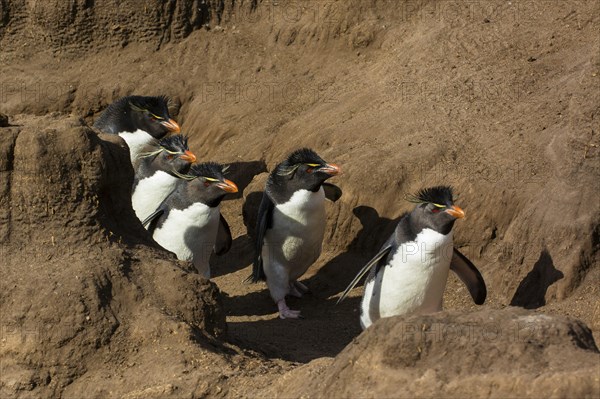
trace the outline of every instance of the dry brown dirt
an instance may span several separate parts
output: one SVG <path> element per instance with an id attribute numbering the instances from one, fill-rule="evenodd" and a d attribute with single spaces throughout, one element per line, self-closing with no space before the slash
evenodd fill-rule
<path id="1" fill-rule="evenodd" d="M 0 5 L 0 114 L 0 164 L 0 397 L 129 397 L 600 397 L 600 357 L 593 338 L 600 338 L 600 161 L 600 2 L 589 0 L 541 1 L 459 0 L 243 1 L 33 1 L 1 0 Z M 132 175 L 122 141 L 93 131 L 89 126 L 109 102 L 129 93 L 171 96 L 173 112 L 200 158 L 231 164 L 231 177 L 243 191 L 223 203 L 223 212 L 231 224 L 235 242 L 229 254 L 214 260 L 214 278 L 208 283 L 150 240 L 133 215 L 128 197 Z M 388 319 L 361 334 L 358 319 L 359 286 L 341 306 L 333 306 L 341 291 L 387 237 L 401 213 L 411 208 L 403 194 L 441 183 L 453 185 L 468 218 L 455 225 L 455 244 L 479 266 L 488 286 L 488 300 L 482 308 L 472 304 L 464 287 L 451 275 L 445 297 L 445 311 L 437 315 Z M 266 173 L 291 150 L 311 146 L 327 160 L 341 165 L 345 173 L 334 180 L 345 192 L 340 201 L 328 205 L 328 227 L 323 255 L 303 279 L 313 293 L 289 304 L 305 313 L 302 321 L 279 320 L 264 284 L 243 284 L 250 272 L 252 224 Z"/>

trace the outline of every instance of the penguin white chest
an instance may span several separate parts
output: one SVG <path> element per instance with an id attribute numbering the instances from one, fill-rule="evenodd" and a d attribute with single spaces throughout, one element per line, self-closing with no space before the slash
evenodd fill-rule
<path id="1" fill-rule="evenodd" d="M 138 159 L 140 154 L 145 151 L 147 147 L 155 141 L 155 140 L 150 134 L 143 130 L 139 129 L 134 132 L 122 132 L 118 134 L 127 144 L 129 148 L 130 152 L 130 157 L 132 164 L 136 163 Z"/>
<path id="2" fill-rule="evenodd" d="M 303 274 L 306 270 L 320 255 L 326 225 L 325 208 L 325 197 L 323 188 L 316 192 L 305 190 L 297 190 L 287 202 L 276 206 L 273 212 L 273 227 L 267 232 L 263 249 L 271 252 L 266 256 L 267 262 L 272 256 L 272 260 L 279 264 L 285 264 L 289 270 L 292 278 L 296 278 Z"/>
<path id="3" fill-rule="evenodd" d="M 389 263 L 383 267 L 375 277 L 366 284 L 361 308 L 361 322 L 365 328 L 379 318 L 415 313 L 429 313 L 441 310 L 443 297 L 453 250 L 452 232 L 444 235 L 430 229 L 424 229 L 413 241 L 401 244 Z"/>
<path id="4" fill-rule="evenodd" d="M 155 211 L 162 202 L 174 189 L 177 183 L 178 179 L 163 171 L 157 171 L 152 175 L 139 181 L 132 195 L 132 205 L 138 219 L 144 221 L 151 213 Z"/>
<path id="5" fill-rule="evenodd" d="M 198 272 L 208 278 L 210 277 L 209 259 L 213 249 L 217 235 L 220 211 L 219 207 L 210 207 L 202 203 L 195 203 L 185 209 L 181 210 L 174 209 L 170 211 L 167 218 L 161 226 L 155 230 L 153 237 L 162 247 L 176 254 L 178 259 L 192 261 Z"/>

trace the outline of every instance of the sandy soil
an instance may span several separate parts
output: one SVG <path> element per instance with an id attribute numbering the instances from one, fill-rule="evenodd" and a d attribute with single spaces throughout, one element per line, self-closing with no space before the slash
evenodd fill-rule
<path id="1" fill-rule="evenodd" d="M 0 110 L 9 120 L 0 119 L 0 253 L 3 257 L 0 296 L 2 338 L 0 344 L 1 394 L 10 397 L 166 397 L 365 396 L 462 396 L 464 387 L 486 387 L 470 392 L 479 397 L 600 396 L 595 338 L 600 338 L 599 185 L 600 3 L 593 1 L 341 1 L 157 1 L 144 3 L 125 1 L 26 2 L 0 1 Z M 455 244 L 479 266 L 488 286 L 488 300 L 482 308 L 473 305 L 464 286 L 451 275 L 439 323 L 480 324 L 484 314 L 494 315 L 498 323 L 518 323 L 523 314 L 542 315 L 539 340 L 506 340 L 493 348 L 475 339 L 476 352 L 513 353 L 514 357 L 484 357 L 491 365 L 484 374 L 472 369 L 456 353 L 450 340 L 419 365 L 397 363 L 411 353 L 408 347 L 398 351 L 392 366 L 402 374 L 386 383 L 389 363 L 361 354 L 379 348 L 403 319 L 361 335 L 358 319 L 359 286 L 341 306 L 334 305 L 340 292 L 388 236 L 399 216 L 411 207 L 403 195 L 437 183 L 452 184 L 468 217 L 455 226 Z M 209 284 L 152 242 L 134 219 L 128 201 L 131 174 L 122 143 L 88 128 L 109 102 L 130 93 L 170 95 L 173 112 L 200 158 L 232 164 L 231 177 L 242 191 L 222 204 L 235 238 L 231 252 L 214 260 L 214 277 Z M 312 293 L 289 304 L 306 315 L 302 321 L 279 320 L 265 285 L 242 283 L 250 273 L 252 227 L 265 176 L 289 151 L 302 146 L 309 146 L 345 170 L 335 181 L 345 192 L 339 202 L 329 204 L 324 254 L 303 278 Z M 407 376 L 426 375 L 420 383 L 407 384 Z M 365 363 L 355 367 L 349 360 L 362 357 Z M 568 359 L 562 368 L 553 366 L 562 358 Z M 412 323 L 431 323 L 427 316 Z M 433 360 L 441 365 L 429 373 Z"/>

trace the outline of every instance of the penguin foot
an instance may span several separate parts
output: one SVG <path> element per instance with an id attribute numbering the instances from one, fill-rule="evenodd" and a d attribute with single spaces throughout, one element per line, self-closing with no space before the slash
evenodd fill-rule
<path id="1" fill-rule="evenodd" d="M 295 319 L 302 318 L 302 317 L 299 310 L 290 310 L 285 301 L 285 299 L 283 299 L 279 301 L 278 300 L 277 304 L 279 311 L 279 316 L 282 320 L 287 318 L 291 319 Z"/>

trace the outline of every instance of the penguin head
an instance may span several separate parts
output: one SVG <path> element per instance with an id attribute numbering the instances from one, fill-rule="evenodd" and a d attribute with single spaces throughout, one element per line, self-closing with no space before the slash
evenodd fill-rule
<path id="1" fill-rule="evenodd" d="M 165 171 L 170 174 L 178 176 L 183 173 L 187 173 L 192 164 L 196 162 L 196 156 L 189 150 L 187 137 L 182 135 L 174 135 L 162 139 L 158 142 L 156 150 L 142 155 L 142 158 L 149 158 L 152 165 L 152 169 Z"/>
<path id="2" fill-rule="evenodd" d="M 411 214 L 411 219 L 414 224 L 415 230 L 419 231 L 424 228 L 429 228 L 439 233 L 446 235 L 451 231 L 456 219 L 465 217 L 465 212 L 453 203 L 453 197 L 452 188 L 447 186 L 435 186 L 437 187 L 426 188 L 413 195 L 407 197 L 407 200 L 418 204 Z"/>
<path id="3" fill-rule="evenodd" d="M 321 186 L 327 179 L 340 173 L 340 167 L 334 164 L 330 164 L 323 160 L 317 153 L 307 147 L 293 152 L 281 163 L 276 167 L 269 180 L 272 185 L 285 187 L 293 192 L 303 189 L 315 192 L 319 190 Z"/>
<path id="4" fill-rule="evenodd" d="M 201 202 L 211 207 L 219 205 L 224 196 L 229 193 L 234 193 L 238 192 L 238 186 L 233 182 L 224 177 L 227 167 L 220 164 L 213 162 L 204 163 L 193 165 L 187 175 L 183 177 L 189 181 L 186 188 L 188 197 L 193 199 L 196 202 Z"/>
<path id="5" fill-rule="evenodd" d="M 128 107 L 130 111 L 129 115 L 133 127 L 147 132 L 156 139 L 161 139 L 169 133 L 180 133 L 180 127 L 176 121 L 170 118 L 168 108 L 168 99 L 163 96 L 154 97 L 134 96 L 130 96 L 125 98 Z"/>

